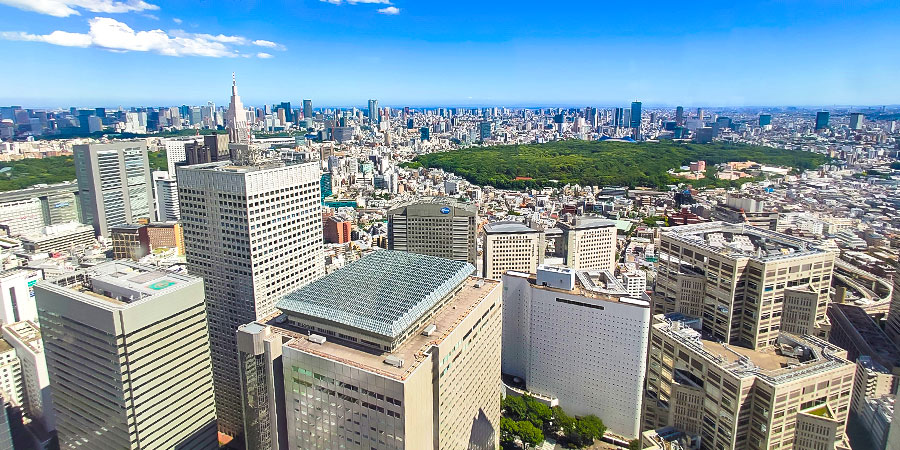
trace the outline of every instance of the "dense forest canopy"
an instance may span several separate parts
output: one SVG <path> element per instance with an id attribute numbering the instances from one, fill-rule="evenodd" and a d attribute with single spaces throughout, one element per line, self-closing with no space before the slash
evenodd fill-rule
<path id="1" fill-rule="evenodd" d="M 555 180 L 561 184 L 635 186 L 658 187 L 679 182 L 666 171 L 703 159 L 709 165 L 728 162 L 749 160 L 768 165 L 787 166 L 800 170 L 813 169 L 827 162 L 828 158 L 824 155 L 808 152 L 778 149 L 767 147 L 725 143 L 702 144 L 665 142 L 632 143 L 568 140 L 543 144 L 515 145 L 470 148 L 418 156 L 412 164 L 441 169 L 454 173 L 477 185 L 490 185 L 500 188 L 517 189 L 548 186 Z M 723 180 L 707 179 L 688 182 L 698 186 L 724 186 L 740 184 Z"/>
<path id="2" fill-rule="evenodd" d="M 0 192 L 22 189 L 38 184 L 53 184 L 76 179 L 75 168 L 72 156 L 57 156 L 38 159 L 26 159 L 14 161 L 0 162 L 0 168 L 11 168 L 0 172 Z M 165 150 L 156 152 L 148 152 L 150 170 L 167 170 L 167 160 Z"/>

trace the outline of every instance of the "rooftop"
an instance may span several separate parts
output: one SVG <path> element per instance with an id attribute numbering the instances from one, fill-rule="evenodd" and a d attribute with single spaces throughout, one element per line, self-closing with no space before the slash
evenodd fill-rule
<path id="1" fill-rule="evenodd" d="M 690 245 L 696 246 L 734 258 L 747 258 L 763 261 L 770 261 L 780 259 L 822 253 L 826 250 L 815 247 L 807 241 L 780 233 L 758 228 L 745 224 L 732 224 L 720 221 L 689 225 L 677 226 L 662 231 L 662 235 Z"/>
<path id="2" fill-rule="evenodd" d="M 286 345 L 295 349 L 402 381 L 415 371 L 419 364 L 426 358 L 427 350 L 432 346 L 438 344 L 450 334 L 460 322 L 494 290 L 500 285 L 500 281 L 469 277 L 462 279 L 462 288 L 452 301 L 442 307 L 422 329 L 414 333 L 392 352 L 378 352 L 366 347 L 349 345 L 343 342 L 336 342 L 329 340 L 321 344 L 313 343 L 302 330 L 294 329 L 286 323 L 278 323 L 278 312 L 261 322 L 272 326 L 276 332 L 293 337 Z M 403 367 L 395 367 L 384 362 L 389 355 L 404 361 Z M 436 326 L 435 332 L 428 337 L 420 332 L 432 324 Z"/>
<path id="3" fill-rule="evenodd" d="M 521 222 L 511 221 L 503 221 L 499 222 L 491 223 L 484 225 L 484 232 L 488 234 L 499 233 L 538 233 L 539 231 L 528 226 Z"/>
<path id="4" fill-rule="evenodd" d="M 471 264 L 430 256 L 390 250 L 381 250 L 372 253 L 287 295 L 276 306 L 287 314 L 312 316 L 356 328 L 393 339 L 402 334 L 425 313 L 459 286 L 476 269 Z"/>
<path id="5" fill-rule="evenodd" d="M 699 326 L 699 322 L 689 326 L 681 314 L 656 315 L 657 323 L 652 326 L 662 331 L 675 340 L 705 357 L 713 363 L 739 377 L 756 376 L 773 385 L 791 381 L 797 378 L 851 364 L 844 357 L 847 353 L 836 346 L 810 335 L 798 336 L 783 332 L 779 334 L 776 345 L 755 350 L 711 340 L 691 326 Z"/>
<path id="6" fill-rule="evenodd" d="M 174 291 L 185 285 L 201 282 L 199 278 L 169 272 L 153 267 L 122 260 L 101 263 L 90 268 L 67 274 L 40 284 L 46 288 L 71 296 L 74 292 L 79 299 L 108 308 L 122 309 L 131 304 Z"/>

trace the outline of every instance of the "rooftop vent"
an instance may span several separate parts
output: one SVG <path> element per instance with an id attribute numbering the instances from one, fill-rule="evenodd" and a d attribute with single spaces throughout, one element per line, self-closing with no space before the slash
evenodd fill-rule
<path id="1" fill-rule="evenodd" d="M 395 367 L 399 368 L 403 367 L 404 361 L 400 358 L 392 355 L 385 358 L 384 363 Z"/>
<path id="2" fill-rule="evenodd" d="M 431 324 L 424 329 L 422 333 L 425 336 L 431 336 L 436 330 L 436 326 L 435 324 Z"/>
<path id="3" fill-rule="evenodd" d="M 320 335 L 314 334 L 308 337 L 308 341 L 318 344 L 323 344 L 327 341 L 326 337 Z"/>

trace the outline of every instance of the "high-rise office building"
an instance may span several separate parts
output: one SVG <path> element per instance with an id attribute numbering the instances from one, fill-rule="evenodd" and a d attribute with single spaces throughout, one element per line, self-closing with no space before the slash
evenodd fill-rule
<path id="1" fill-rule="evenodd" d="M 128 262 L 114 261 L 38 283 L 35 288 L 60 448 L 123 449 L 217 449 L 216 420 L 203 280 Z"/>
<path id="2" fill-rule="evenodd" d="M 157 216 L 160 221 L 176 221 L 180 219 L 180 213 L 178 201 L 177 184 L 174 174 L 161 171 L 156 171 L 152 173 L 155 187 L 155 203 L 157 211 Z"/>
<path id="3" fill-rule="evenodd" d="M 368 102 L 368 116 L 370 125 L 375 126 L 379 125 L 380 121 L 380 115 L 378 109 L 378 101 L 374 99 L 370 99 Z"/>
<path id="4" fill-rule="evenodd" d="M 889 307 L 885 329 L 886 334 L 896 346 L 900 347 L 900 276 L 893 276 L 893 286 L 892 295 Z M 900 436 L 898 436 L 898 440 L 900 440 Z"/>
<path id="5" fill-rule="evenodd" d="M 728 224 L 721 221 L 673 227 L 661 233 L 657 281 L 653 299 L 655 313 L 677 312 L 702 319 L 702 329 L 715 339 L 731 344 L 739 344 L 755 349 L 774 345 L 781 331 L 827 337 L 828 322 L 825 318 L 835 254 L 812 245 L 805 240 L 743 224 Z"/>
<path id="6" fill-rule="evenodd" d="M 642 102 L 636 101 L 631 103 L 631 119 L 630 123 L 631 128 L 640 129 L 641 125 L 642 113 Z"/>
<path id="7" fill-rule="evenodd" d="M 773 344 L 754 350 L 725 344 L 699 329 L 698 320 L 675 314 L 654 316 L 651 331 L 643 416 L 645 430 L 671 427 L 692 436 L 699 436 L 701 450 L 728 449 L 790 449 L 805 450 L 845 448 L 845 430 L 856 366 L 846 359 L 846 351 L 813 336 L 778 332 Z"/>
<path id="8" fill-rule="evenodd" d="M 676 109 L 675 121 L 677 126 L 680 126 L 684 124 L 684 108 L 681 106 L 677 106 Z"/>
<path id="9" fill-rule="evenodd" d="M 617 229 L 613 221 L 591 216 L 577 216 L 569 221 L 563 220 L 557 221 L 557 226 L 561 231 L 561 235 L 556 235 L 556 250 L 563 258 L 565 266 L 575 269 L 586 270 L 615 270 L 617 243 Z"/>
<path id="10" fill-rule="evenodd" d="M 829 128 L 830 114 L 828 111 L 820 111 L 816 113 L 815 124 L 815 130 L 817 131 Z"/>
<path id="11" fill-rule="evenodd" d="M 591 272 L 540 265 L 534 275 L 512 271 L 503 276 L 503 337 L 502 370 L 505 375 L 523 380 L 527 391 L 557 402 L 568 413 L 581 416 L 594 413 L 615 433 L 632 439 L 640 435 L 640 411 L 645 373 L 650 320 L 650 303 L 646 300 L 629 296 L 624 286 L 608 270 Z"/>
<path id="12" fill-rule="evenodd" d="M 379 250 L 283 298 L 272 316 L 243 326 L 238 330 L 247 449 L 308 449 L 493 450 L 498 448 L 500 411 L 501 282 L 472 277 L 475 268 L 468 263 L 403 252 Z"/>
<path id="13" fill-rule="evenodd" d="M 545 245 L 543 232 L 532 228 L 520 222 L 509 221 L 487 224 L 484 227 L 483 256 L 483 277 L 491 279 L 499 279 L 509 271 L 514 271 L 528 273 L 535 273 L 538 266 L 544 262 Z"/>
<path id="14" fill-rule="evenodd" d="M 477 222 L 477 208 L 473 205 L 464 204 L 445 198 L 433 198 L 420 200 L 395 207 L 387 212 L 389 249 L 441 257 L 458 261 L 468 262 L 474 266 L 477 261 L 477 244 L 476 240 Z"/>
<path id="15" fill-rule="evenodd" d="M 55 415 L 53 408 L 49 378 L 40 330 L 35 322 L 28 321 L 2 325 L 3 340 L 13 347 L 20 363 L 25 396 L 24 411 L 30 419 L 41 422 L 43 429 L 48 432 L 55 429 Z"/>
<path id="16" fill-rule="evenodd" d="M 703 108 L 697 108 L 697 114 L 698 120 L 703 121 L 705 117 Z"/>
<path id="17" fill-rule="evenodd" d="M 36 269 L 16 268 L 0 273 L 0 323 L 7 324 L 23 321 L 37 321 L 37 311 L 35 303 L 33 287 L 38 280 L 42 279 L 41 271 Z"/>
<path id="18" fill-rule="evenodd" d="M 232 92 L 229 106 L 225 118 L 229 138 L 229 142 L 239 144 L 250 144 L 250 128 L 247 119 L 247 114 L 236 88 L 236 81 L 233 73 L 233 81 Z"/>
<path id="19" fill-rule="evenodd" d="M 114 143 L 77 145 L 73 146 L 74 159 L 81 203 L 82 223 L 92 224 L 97 235 L 107 236 L 109 227 L 122 224 L 135 222 L 141 218 L 156 219 L 153 204 L 152 184 L 146 144 L 138 141 L 127 141 Z"/>
<path id="20" fill-rule="evenodd" d="M 303 102 L 303 115 L 304 119 L 312 119 L 313 117 L 313 111 L 312 100 L 308 99 L 304 99 Z"/>
<path id="21" fill-rule="evenodd" d="M 33 234 L 40 231 L 45 226 L 42 203 L 38 198 L 28 198 L 15 201 L 0 203 L 0 226 L 8 227 L 9 236 L 15 236 Z"/>
<path id="22" fill-rule="evenodd" d="M 492 123 L 488 121 L 483 121 L 479 123 L 479 136 L 482 141 L 490 139 L 492 134 Z"/>
<path id="23" fill-rule="evenodd" d="M 850 128 L 853 130 L 862 130 L 864 121 L 864 114 L 860 113 L 851 113 L 850 118 Z"/>
<path id="24" fill-rule="evenodd" d="M 15 348 L 3 339 L 0 339 L 0 394 L 7 402 L 11 402 L 15 407 L 20 407 L 24 404 L 25 398 L 25 390 L 22 381 L 22 373 L 21 364 L 16 354 Z"/>
<path id="25" fill-rule="evenodd" d="M 277 161 L 250 166 L 238 166 L 226 161 L 178 168 L 178 186 L 186 256 L 189 272 L 204 279 L 206 288 L 214 371 L 219 430 L 231 436 L 239 436 L 243 429 L 240 402 L 240 392 L 235 334 L 237 327 L 271 314 L 275 309 L 275 302 L 284 295 L 320 277 L 324 272 L 322 221 L 319 172 L 317 162 L 285 166 Z"/>
<path id="26" fill-rule="evenodd" d="M 624 108 L 614 108 L 614 117 L 613 126 L 618 129 L 624 127 L 625 120 L 624 119 Z"/>
<path id="27" fill-rule="evenodd" d="M 770 125 L 771 125 L 772 119 L 772 115 L 770 114 L 760 114 L 758 119 L 758 123 L 760 127 L 764 127 Z"/>

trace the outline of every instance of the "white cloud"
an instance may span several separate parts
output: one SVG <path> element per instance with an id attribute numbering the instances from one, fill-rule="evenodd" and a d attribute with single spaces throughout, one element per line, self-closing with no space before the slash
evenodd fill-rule
<path id="1" fill-rule="evenodd" d="M 0 39 L 9 40 L 44 42 L 55 45 L 75 47 L 96 47 L 117 52 L 127 51 L 150 52 L 172 56 L 237 57 L 242 56 L 252 57 L 252 53 L 243 53 L 234 46 L 250 45 L 250 40 L 244 37 L 236 36 L 187 33 L 179 30 L 168 33 L 159 29 L 144 31 L 136 31 L 124 23 L 111 18 L 95 17 L 89 21 L 89 33 L 75 33 L 63 31 L 55 31 L 46 35 L 38 35 L 21 32 L 0 32 Z M 272 58 L 271 54 L 257 52 L 256 56 L 262 58 Z"/>
<path id="2" fill-rule="evenodd" d="M 137 12 L 149 10 L 158 10 L 159 6 L 140 0 L 115 1 L 111 0 L 0 0 L 0 4 L 11 6 L 20 9 L 58 17 L 67 17 L 73 15 L 80 15 L 79 9 L 97 13 L 114 13 Z"/>
<path id="3" fill-rule="evenodd" d="M 390 5 L 392 1 L 388 0 L 320 0 L 320 1 L 332 4 L 339 5 L 345 2 L 352 5 L 357 4 L 385 4 Z M 0 0 L 1 1 L 5 0 Z"/>
<path id="4" fill-rule="evenodd" d="M 253 40 L 252 44 L 257 46 L 276 49 L 279 50 L 284 50 L 286 49 L 284 45 L 272 41 L 264 40 Z"/>
<path id="5" fill-rule="evenodd" d="M 389 15 L 396 15 L 400 13 L 400 9 L 396 7 L 392 6 L 387 7 L 383 8 L 377 10 L 378 13 Z"/>
<path id="6" fill-rule="evenodd" d="M 171 19 L 177 24 L 182 24 L 183 22 L 183 20 L 179 18 L 175 18 Z"/>

